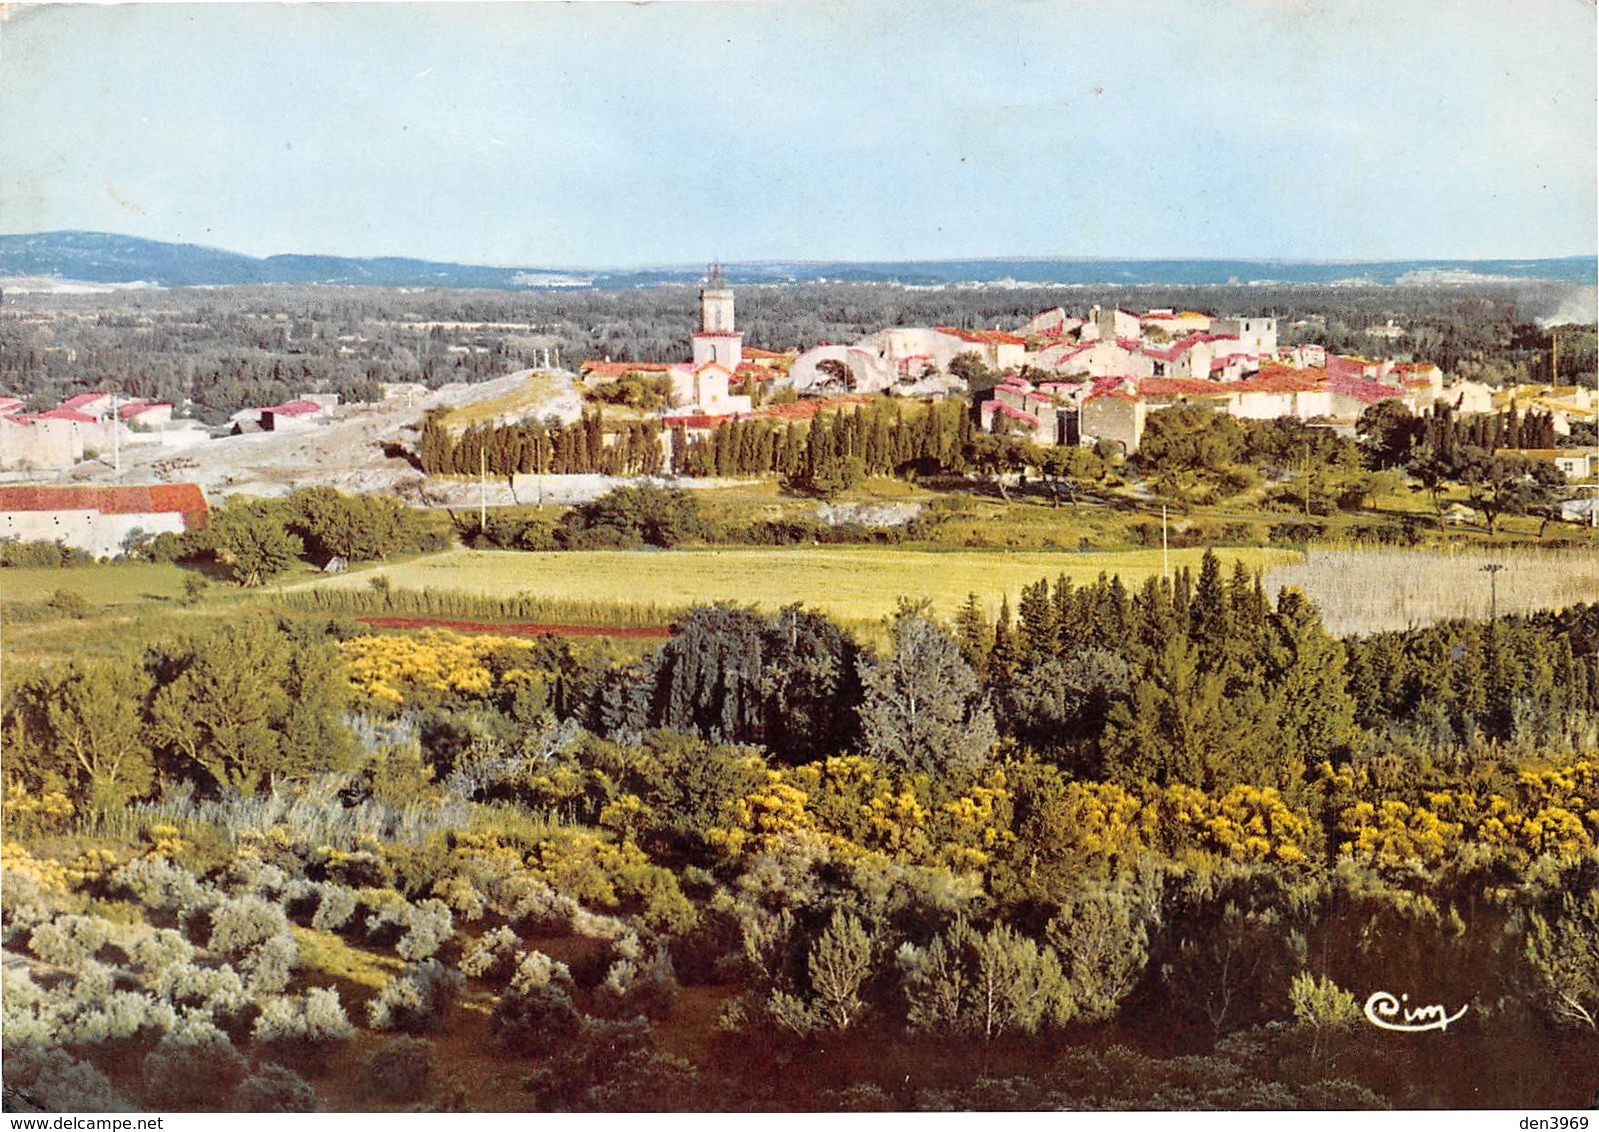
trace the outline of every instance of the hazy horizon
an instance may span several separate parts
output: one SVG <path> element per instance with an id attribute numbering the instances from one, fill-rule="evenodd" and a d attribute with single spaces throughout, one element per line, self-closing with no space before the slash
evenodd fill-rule
<path id="1" fill-rule="evenodd" d="M 1552 256 L 1530 256 L 1450 257 L 1425 255 L 1382 259 L 1250 256 L 1244 255 L 1185 256 L 1155 255 L 1130 256 L 1102 255 L 981 254 L 965 256 L 904 256 L 888 258 L 839 259 L 819 256 L 724 259 L 718 261 L 730 266 L 811 266 L 841 264 L 941 264 L 955 262 L 992 263 L 1227 263 L 1331 267 L 1410 264 L 1435 262 L 1467 264 L 1593 260 L 1599 265 L 1599 251 Z M 297 249 L 254 254 L 215 244 L 153 240 L 159 243 L 193 247 L 262 260 L 287 257 L 317 258 L 322 257 L 363 260 L 406 260 L 509 270 L 526 269 L 581 272 L 679 270 L 704 268 L 704 258 L 669 261 L 595 262 L 585 263 L 471 262 L 459 260 L 436 260 L 399 251 L 350 256 L 310 249 Z M 80 229 L 0 233 L 0 239 L 37 237 L 66 234 L 145 240 L 154 239 L 129 233 Z"/>

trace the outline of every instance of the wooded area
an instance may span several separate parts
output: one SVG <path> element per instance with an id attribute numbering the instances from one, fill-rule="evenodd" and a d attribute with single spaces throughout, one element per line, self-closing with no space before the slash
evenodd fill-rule
<path id="1" fill-rule="evenodd" d="M 366 1104 L 840 1108 L 1087 1106 L 1347 1107 L 1585 1103 L 1599 1065 L 1598 768 L 1599 606 L 1335 641 L 1296 592 L 1266 595 L 1258 576 L 1206 556 L 1198 572 L 1143 584 L 1036 582 L 1013 610 L 972 602 L 949 624 L 907 602 L 878 649 L 798 606 L 765 614 L 725 605 L 691 610 L 665 645 L 630 659 L 604 644 L 443 633 L 376 635 L 342 618 L 248 614 L 129 654 L 14 671 L 4 699 L 8 831 L 3 919 L 7 945 L 48 967 L 6 968 L 6 1080 L 93 1109 L 134 1098 L 172 1108 L 261 1102 L 304 1108 L 325 1088 L 355 1089 Z M 1360 1002 L 1374 987 L 1469 1009 L 1443 1041 L 1399 1041 L 1361 1021 Z M 487 1014 L 490 1044 L 463 1058 L 470 1004 Z M 510 1072 L 508 1097 L 479 1091 Z"/>
<path id="2" fill-rule="evenodd" d="M 440 383 L 485 380 L 533 364 L 538 350 L 558 345 L 568 366 L 586 357 L 666 363 L 686 359 L 697 314 L 695 288 L 668 285 L 621 291 L 498 292 L 453 290 L 397 292 L 374 288 L 254 287 L 128 291 L 100 295 L 8 294 L 0 311 L 0 388 L 44 409 L 77 392 L 106 391 L 192 408 L 194 416 L 214 424 L 241 408 L 282 403 L 305 392 L 338 392 L 347 400 L 369 400 L 380 382 Z M 1437 363 L 1452 376 L 1493 381 L 1550 381 L 1550 336 L 1536 321 L 1556 314 L 1571 287 L 1552 283 L 1486 283 L 1441 287 L 1304 286 L 1081 288 L 992 286 L 928 289 L 864 283 L 742 287 L 738 319 L 748 345 L 775 350 L 803 350 L 824 342 L 851 342 L 889 326 L 1011 327 L 1056 304 L 1081 313 L 1090 305 L 1203 310 L 1228 315 L 1275 315 L 1284 343 L 1315 342 L 1332 351 Z M 1566 381 L 1595 372 L 1592 328 L 1576 327 L 1560 336 L 1559 378 Z M 1364 334 L 1390 318 L 1407 330 L 1394 342 Z"/>

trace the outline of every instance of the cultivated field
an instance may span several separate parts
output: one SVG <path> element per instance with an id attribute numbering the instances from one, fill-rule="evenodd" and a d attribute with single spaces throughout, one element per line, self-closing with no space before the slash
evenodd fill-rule
<path id="1" fill-rule="evenodd" d="M 1353 551 L 1308 551 L 1301 562 L 1271 568 L 1263 579 L 1270 595 L 1283 585 L 1300 588 L 1316 603 L 1330 632 L 1340 635 L 1406 628 L 1456 618 L 1488 618 L 1497 589 L 1497 610 L 1501 614 L 1560 608 L 1578 603 L 1599 602 L 1599 550 L 1473 550 L 1450 553 L 1389 550 Z M 1485 569 L 1492 564 L 1504 568 L 1492 573 Z"/>
<path id="2" fill-rule="evenodd" d="M 183 594 L 186 570 L 178 565 L 147 563 L 119 563 L 76 566 L 69 569 L 34 567 L 11 567 L 0 571 L 0 604 L 46 602 L 58 589 L 81 593 L 92 607 L 128 604 L 141 601 L 174 599 Z"/>
<path id="3" fill-rule="evenodd" d="M 769 611 L 797 601 L 848 622 L 873 622 L 892 612 L 899 597 L 931 598 L 937 615 L 952 616 L 969 593 L 977 593 L 993 612 L 1003 594 L 1015 603 L 1022 586 L 1064 574 L 1078 582 L 1090 582 L 1101 573 L 1120 576 L 1131 589 L 1162 569 L 1161 552 L 1141 550 L 1115 553 L 932 551 L 845 547 L 809 547 L 802 549 L 750 549 L 533 553 L 484 551 L 452 551 L 353 575 L 303 583 L 293 587 L 363 587 L 374 573 L 387 576 L 394 588 L 448 590 L 495 595 L 527 594 L 542 598 L 575 601 L 609 600 L 674 607 L 716 600 L 756 605 Z M 1224 549 L 1218 552 L 1228 571 L 1236 558 L 1252 569 L 1298 561 L 1296 552 L 1258 549 Z M 1202 550 L 1180 550 L 1171 552 L 1173 570 L 1186 565 L 1197 571 Z"/>

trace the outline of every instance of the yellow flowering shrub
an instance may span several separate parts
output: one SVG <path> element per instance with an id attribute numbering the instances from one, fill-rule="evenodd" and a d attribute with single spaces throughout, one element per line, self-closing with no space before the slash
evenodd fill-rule
<path id="1" fill-rule="evenodd" d="M 41 889 L 48 892 L 65 893 L 72 891 L 74 884 L 74 877 L 71 870 L 57 861 L 47 858 L 35 858 L 24 846 L 12 841 L 0 842 L 0 866 L 5 872 L 28 878 Z"/>
<path id="2" fill-rule="evenodd" d="M 727 805 L 723 823 L 707 831 L 708 841 L 731 856 L 770 850 L 786 835 L 801 832 L 816 832 L 817 828 L 813 815 L 807 810 L 808 792 L 788 783 L 780 771 L 766 770 L 763 784 L 750 793 Z"/>
<path id="3" fill-rule="evenodd" d="M 1337 822 L 1340 836 L 1339 852 L 1369 865 L 1393 867 L 1413 863 L 1431 867 L 1455 858 L 1463 844 L 1464 825 L 1460 822 L 1445 820 L 1431 809 L 1390 799 L 1375 803 L 1362 801 L 1344 809 Z"/>
<path id="4" fill-rule="evenodd" d="M 1156 802 L 1166 829 L 1181 841 L 1190 841 L 1201 850 L 1235 861 L 1298 863 L 1307 860 L 1306 845 L 1311 827 L 1308 816 L 1289 808 L 1275 789 L 1239 784 L 1218 798 L 1185 786 L 1175 785 L 1164 788 Z"/>
<path id="5" fill-rule="evenodd" d="M 1072 782 L 1067 787 L 1067 811 L 1080 848 L 1092 857 L 1114 857 L 1140 852 L 1149 848 L 1158 829 L 1159 813 L 1140 798 L 1118 785 L 1110 783 Z"/>
<path id="6" fill-rule="evenodd" d="M 537 846 L 531 864 L 558 892 L 587 906 L 610 910 L 632 905 L 650 926 L 670 930 L 686 930 L 696 917 L 691 903 L 683 895 L 672 872 L 651 862 L 643 850 L 630 841 L 618 845 L 581 830 L 564 828 Z"/>
<path id="7" fill-rule="evenodd" d="M 348 668 L 350 682 L 357 692 L 375 702 L 401 705 L 422 691 L 482 697 L 496 687 L 541 680 L 541 673 L 515 664 L 502 668 L 497 681 L 494 670 L 507 662 L 504 658 L 532 654 L 533 642 L 506 637 L 462 634 L 437 629 L 411 634 L 361 636 L 340 643 L 339 647 Z"/>
<path id="8" fill-rule="evenodd" d="M 1599 759 L 1582 759 L 1562 767 L 1539 770 L 1525 770 L 1520 774 L 1518 785 L 1526 801 L 1528 811 L 1558 810 L 1568 812 L 1585 825 L 1591 834 L 1599 836 Z"/>
<path id="9" fill-rule="evenodd" d="M 42 836 L 62 830 L 74 813 L 74 805 L 64 792 L 51 791 L 35 794 L 18 784 L 6 786 L 0 799 L 0 823 L 20 836 Z"/>
<path id="10" fill-rule="evenodd" d="M 807 808 L 816 827 L 835 840 L 847 856 L 860 851 L 878 852 L 895 858 L 920 857 L 928 851 L 927 814 L 911 785 L 898 785 L 881 763 L 863 756 L 850 755 L 831 757 L 784 772 L 784 780 L 806 795 Z"/>
<path id="11" fill-rule="evenodd" d="M 1010 811 L 1012 793 L 1007 786 L 1003 771 L 996 769 L 990 773 L 986 780 L 971 787 L 968 792 L 944 803 L 937 811 L 931 833 L 938 862 L 957 872 L 981 868 L 987 865 L 996 851 L 1014 841 L 1014 834 L 1010 828 Z"/>

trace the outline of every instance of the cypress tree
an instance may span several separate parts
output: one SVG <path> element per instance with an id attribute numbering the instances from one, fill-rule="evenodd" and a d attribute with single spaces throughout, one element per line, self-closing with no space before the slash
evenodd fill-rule
<path id="1" fill-rule="evenodd" d="M 976 592 L 971 592 L 955 617 L 956 641 L 967 664 L 978 673 L 986 673 L 991 643 L 987 619 L 980 600 Z"/>
<path id="2" fill-rule="evenodd" d="M 1033 665 L 1056 654 L 1058 646 L 1057 625 L 1054 608 L 1050 599 L 1048 581 L 1041 578 L 1037 583 L 1023 587 L 1019 603 L 1018 658 L 1023 665 Z"/>
<path id="3" fill-rule="evenodd" d="M 992 644 L 989 651 L 986 681 L 991 687 L 1003 688 L 1014 675 L 1017 665 L 1017 648 L 1012 627 L 1012 616 L 1007 594 L 1002 601 L 994 629 Z"/>

